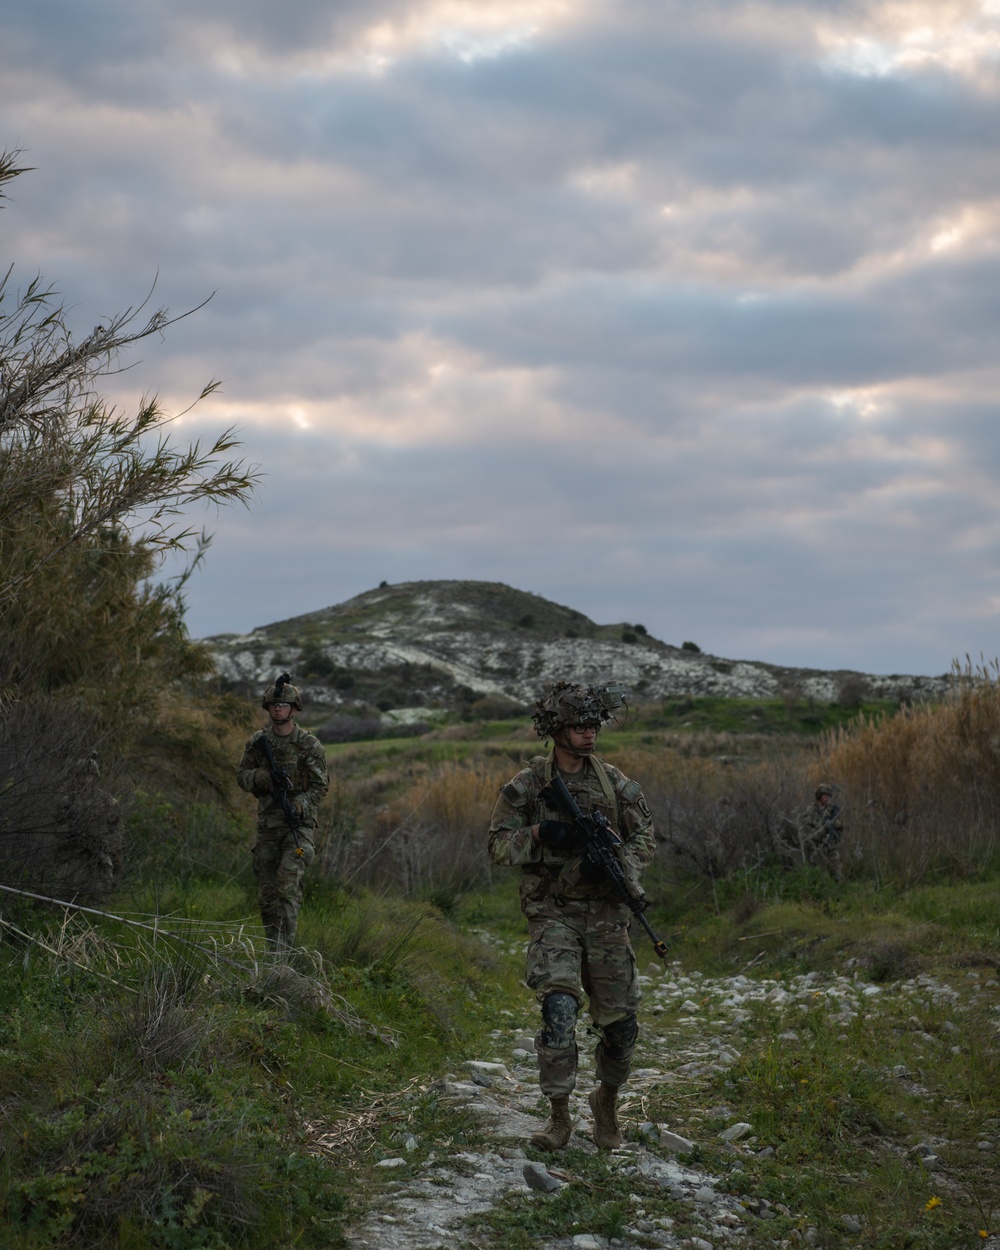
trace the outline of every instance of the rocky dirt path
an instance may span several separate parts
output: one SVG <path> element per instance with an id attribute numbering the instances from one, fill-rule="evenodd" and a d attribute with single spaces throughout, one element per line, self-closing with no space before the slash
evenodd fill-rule
<path id="1" fill-rule="evenodd" d="M 748 1241 L 748 1230 L 779 1215 L 799 1215 L 758 1195 L 721 1193 L 718 1177 L 676 1159 L 690 1151 L 694 1142 L 666 1126 L 649 1122 L 644 1112 L 645 1094 L 653 1084 L 690 1091 L 740 1058 L 741 1027 L 758 1002 L 777 1010 L 822 1001 L 834 1023 L 847 1023 L 859 1010 L 868 1009 L 887 990 L 852 977 L 822 977 L 813 973 L 784 982 L 739 976 L 715 978 L 684 974 L 678 964 L 664 969 L 652 964 L 643 978 L 642 1035 L 634 1073 L 623 1095 L 623 1122 L 632 1139 L 611 1156 L 612 1167 L 663 1187 L 685 1217 L 647 1219 L 640 1205 L 623 1238 L 610 1241 L 588 1232 L 538 1242 L 539 1250 L 639 1250 L 639 1246 L 681 1250 L 711 1250 Z M 485 1246 L 489 1239 L 469 1236 L 467 1217 L 491 1209 L 509 1193 L 534 1191 L 537 1202 L 573 1179 L 553 1154 L 546 1166 L 528 1161 L 523 1144 L 544 1119 L 533 1050 L 534 1013 L 526 1006 L 523 1020 L 513 1015 L 494 1031 L 492 1053 L 439 1083 L 440 1096 L 481 1125 L 485 1149 L 430 1153 L 415 1167 L 406 1156 L 420 1144 L 404 1138 L 399 1154 L 378 1160 L 388 1179 L 381 1205 L 347 1233 L 350 1250 L 430 1250 Z M 594 1153 L 587 1093 L 593 1086 L 592 1040 L 584 1041 L 581 1028 L 581 1074 L 571 1108 L 576 1117 L 572 1147 Z M 704 1107 L 704 1118 L 732 1121 L 721 1134 L 713 1130 L 711 1145 L 742 1155 L 774 1152 L 724 1106 Z M 923 1002 L 951 1002 L 955 991 L 924 977 L 891 988 Z M 864 1245 L 862 1224 L 854 1213 L 838 1214 L 848 1244 Z M 818 1235 L 805 1219 L 796 1244 L 813 1244 Z M 791 1046 L 799 1040 L 793 1028 L 780 1036 Z M 990 1250 L 1000 1250 L 1000 1238 L 981 1242 Z M 924 1150 L 935 1167 L 933 1147 Z M 982 1144 L 995 1150 L 1000 1142 Z"/>

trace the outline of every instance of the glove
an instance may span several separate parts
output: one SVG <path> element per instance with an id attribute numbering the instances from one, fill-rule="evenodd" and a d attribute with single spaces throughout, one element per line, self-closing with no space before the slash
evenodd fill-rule
<path id="1" fill-rule="evenodd" d="M 269 769 L 263 768 L 256 768 L 253 774 L 253 793 L 257 796 L 261 797 L 273 793 L 273 780 Z"/>
<path id="2" fill-rule="evenodd" d="M 574 825 L 558 821 L 546 819 L 541 821 L 539 825 L 539 840 L 547 847 L 555 852 L 568 855 L 573 853 L 581 844 L 583 840 Z"/>

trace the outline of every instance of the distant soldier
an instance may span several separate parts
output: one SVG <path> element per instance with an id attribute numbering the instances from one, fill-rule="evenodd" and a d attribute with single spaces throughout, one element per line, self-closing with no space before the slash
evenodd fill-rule
<path id="1" fill-rule="evenodd" d="M 828 783 L 822 783 L 815 788 L 813 804 L 802 812 L 795 827 L 796 844 L 792 848 L 791 862 L 806 862 L 826 870 L 837 880 L 842 880 L 843 874 L 839 850 L 843 827 L 839 814 L 839 807 L 833 801 L 836 788 Z"/>
<path id="2" fill-rule="evenodd" d="M 616 1109 L 618 1090 L 628 1076 L 637 1035 L 638 979 L 628 933 L 631 914 L 606 878 L 590 874 L 581 859 L 582 837 L 560 809 L 548 805 L 539 793 L 557 770 L 584 815 L 601 812 L 622 837 L 621 864 L 634 892 L 642 896 L 637 877 L 654 856 L 653 821 L 639 784 L 594 754 L 599 728 L 622 703 L 622 691 L 609 688 L 594 689 L 559 681 L 536 705 L 532 718 L 539 737 L 553 739 L 553 752 L 535 757 L 500 791 L 489 831 L 489 852 L 495 863 L 521 868 L 520 900 L 529 928 L 526 980 L 541 1005 L 542 1027 L 535 1039 L 542 1093 L 550 1100 L 551 1112 L 547 1125 L 531 1137 L 533 1147 L 551 1151 L 567 1146 L 572 1130 L 568 1099 L 575 1087 L 578 1061 L 576 1025 L 585 993 L 599 1043 L 596 1049 L 597 1088 L 589 1094 L 596 1145 L 607 1150 L 622 1144 Z"/>
<path id="3" fill-rule="evenodd" d="M 294 945 L 303 892 L 303 873 L 314 860 L 317 810 L 328 790 L 329 778 L 325 752 L 318 739 L 295 724 L 294 713 L 302 710 L 301 695 L 285 673 L 263 695 L 261 704 L 269 716 L 269 726 L 255 733 L 246 744 L 237 775 L 239 787 L 258 798 L 256 841 L 253 848 L 253 868 L 258 880 L 258 902 L 269 949 L 277 950 Z"/>
<path id="4" fill-rule="evenodd" d="M 122 835 L 119 805 L 116 799 L 97 783 L 100 773 L 97 750 L 93 750 L 75 765 L 68 788 L 61 794 L 59 815 L 60 843 L 52 852 L 58 858 L 53 870 L 56 889 L 67 898 L 82 897 L 98 898 L 108 894 L 123 867 Z"/>

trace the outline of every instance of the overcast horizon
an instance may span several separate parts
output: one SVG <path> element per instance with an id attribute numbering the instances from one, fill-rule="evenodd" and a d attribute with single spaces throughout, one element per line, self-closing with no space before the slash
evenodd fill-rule
<path id="1" fill-rule="evenodd" d="M 189 517 L 216 534 L 205 563 L 187 583 L 188 623 L 194 637 L 242 631 L 333 605 L 385 582 L 462 579 L 503 582 L 581 611 L 599 623 L 638 622 L 667 643 L 691 640 L 711 654 L 804 667 L 935 676 L 960 658 L 998 655 L 1000 220 L 1000 0 L 961 2 L 578 0 L 348 0 L 277 5 L 266 0 L 40 0 L 3 15 L 0 48 L 1 145 L 34 169 L 12 183 L 0 217 L 4 257 L 21 289 L 39 272 L 60 292 L 80 333 L 146 296 L 175 313 L 210 302 L 145 345 L 132 369 L 106 380 L 106 394 L 130 408 L 149 389 L 180 412 L 212 377 L 223 385 L 174 427 L 184 441 L 239 426 L 245 457 L 266 474 L 253 506 Z"/>

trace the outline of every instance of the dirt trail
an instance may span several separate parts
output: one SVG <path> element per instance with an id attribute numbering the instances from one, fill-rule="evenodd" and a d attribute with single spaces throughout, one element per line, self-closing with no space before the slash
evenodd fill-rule
<path id="1" fill-rule="evenodd" d="M 677 1162 L 676 1154 L 690 1149 L 691 1143 L 663 1126 L 645 1122 L 644 1095 L 651 1085 L 672 1081 L 686 1086 L 732 1064 L 739 1056 L 738 1029 L 751 1000 L 767 1000 L 779 1005 L 797 993 L 814 999 L 818 983 L 810 977 L 787 989 L 775 982 L 756 982 L 744 977 L 716 978 L 684 975 L 678 964 L 663 970 L 652 964 L 643 982 L 642 1034 L 633 1076 L 622 1095 L 623 1121 L 641 1131 L 642 1141 L 629 1141 L 612 1155 L 613 1166 L 663 1185 L 669 1196 L 689 1209 L 685 1236 L 673 1233 L 671 1220 L 645 1221 L 639 1212 L 625 1238 L 613 1244 L 627 1250 L 639 1236 L 645 1246 L 706 1248 L 745 1236 L 747 1220 L 769 1218 L 770 1204 L 751 1195 L 730 1195 L 717 1191 L 718 1177 Z M 533 1046 L 534 1013 L 526 1010 L 524 1017 L 493 1033 L 493 1052 L 441 1082 L 441 1096 L 479 1120 L 489 1147 L 480 1152 L 432 1153 L 413 1171 L 403 1151 L 379 1162 L 389 1173 L 398 1169 L 407 1179 L 390 1182 L 383 1203 L 348 1233 L 351 1250 L 427 1250 L 476 1245 L 463 1226 L 469 1215 L 491 1209 L 510 1191 L 527 1192 L 524 1143 L 543 1121 Z M 574 1147 L 593 1153 L 590 1110 L 585 1097 L 593 1085 L 593 1041 L 582 1037 L 580 1080 L 570 1105 L 575 1117 Z M 847 1017 L 867 988 L 841 978 L 826 986 L 832 1010 Z M 600 1250 L 610 1243 L 594 1234 L 580 1233 L 546 1242 L 539 1250 Z M 751 1128 L 734 1123 L 730 1128 L 737 1152 L 768 1148 L 753 1138 Z M 560 1170 L 558 1153 L 546 1160 L 553 1176 L 564 1183 L 572 1178 Z M 666 1029 L 659 1027 L 658 1017 L 680 1010 L 680 1017 Z M 724 1116 L 727 1108 L 711 1108 Z M 701 1231 L 692 1239 L 691 1226 Z"/>

